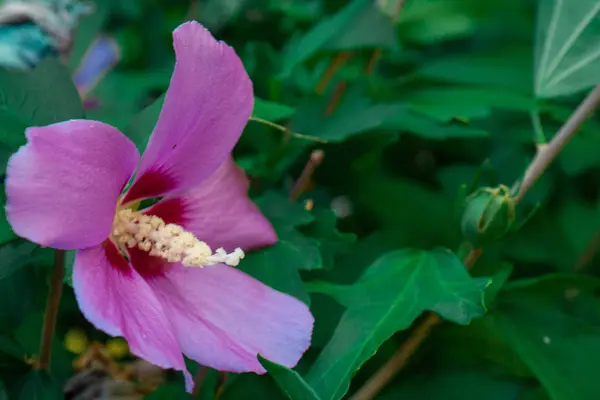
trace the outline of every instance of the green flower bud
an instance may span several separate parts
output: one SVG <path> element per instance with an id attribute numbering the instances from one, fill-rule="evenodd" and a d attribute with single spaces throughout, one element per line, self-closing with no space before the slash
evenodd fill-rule
<path id="1" fill-rule="evenodd" d="M 501 184 L 498 188 L 481 188 L 469 196 L 465 201 L 465 206 L 461 222 L 461 229 L 464 236 L 469 241 L 477 248 L 487 245 L 505 236 L 511 229 L 515 221 L 515 204 L 510 195 L 510 189 Z"/>

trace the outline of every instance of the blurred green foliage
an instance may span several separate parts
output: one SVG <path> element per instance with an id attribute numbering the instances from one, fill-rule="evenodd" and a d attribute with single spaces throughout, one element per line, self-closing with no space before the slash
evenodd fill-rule
<path id="1" fill-rule="evenodd" d="M 600 120 L 592 115 L 516 209 L 518 222 L 538 204 L 540 208 L 522 228 L 488 245 L 469 273 L 462 262 L 471 247 L 463 240 L 460 224 L 466 188 L 503 185 L 510 187 L 519 180 L 539 145 L 545 144 L 568 118 L 590 88 L 600 83 L 600 2 L 592 0 L 516 0 L 95 0 L 95 12 L 82 18 L 68 62 L 47 58 L 31 72 L 0 71 L 0 165 L 4 174 L 8 158 L 24 141 L 23 128 L 85 116 L 115 125 L 143 149 L 156 121 L 173 67 L 171 31 L 184 20 L 197 19 L 236 50 L 253 80 L 256 95 L 254 117 L 286 126 L 287 132 L 251 120 L 233 154 L 252 179 L 250 193 L 277 230 L 280 240 L 276 245 L 248 255 L 239 267 L 260 280 L 309 304 L 316 320 L 312 346 L 294 371 L 260 358 L 269 376 L 207 373 L 198 398 L 242 399 L 247 398 L 333 400 L 351 396 L 384 364 L 413 331 L 422 314 L 431 310 L 447 321 L 436 327 L 407 365 L 381 392 L 380 399 L 600 400 L 597 364 L 600 359 L 600 260 L 593 257 L 600 244 Z M 16 238 L 2 214 L 0 230 L 0 399 L 62 398 L 57 391 L 72 374 L 73 355 L 64 349 L 63 337 L 70 328 L 81 327 L 98 340 L 106 339 L 81 317 L 69 285 L 62 300 L 50 376 L 32 369 L 29 359 L 36 356 L 53 252 Z M 96 108 L 84 110 L 70 76 L 99 32 L 114 36 L 122 50 L 121 63 L 106 75 L 90 95 L 99 100 Z M 289 194 L 315 149 L 324 151 L 324 158 L 297 200 Z M 186 399 L 180 375 L 170 375 L 166 383 L 146 398 Z"/>

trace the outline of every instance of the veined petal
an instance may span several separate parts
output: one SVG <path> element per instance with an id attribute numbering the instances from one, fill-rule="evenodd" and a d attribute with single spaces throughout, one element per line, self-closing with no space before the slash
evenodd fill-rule
<path id="1" fill-rule="evenodd" d="M 310 344 L 314 319 L 307 306 L 299 300 L 274 290 L 240 271 L 224 265 L 201 268 L 186 268 L 176 264 L 161 276 L 155 275 L 148 282 L 165 308 L 169 310 L 168 316 L 175 329 L 176 335 L 184 354 L 203 365 L 223 371 L 265 373 L 264 369 L 257 359 L 257 354 L 285 366 L 294 367 Z"/>
<path id="2" fill-rule="evenodd" d="M 115 128 L 100 122 L 84 120 L 71 120 L 43 127 L 29 128 L 26 132 L 28 143 L 17 151 L 9 160 L 6 179 L 7 217 L 14 231 L 20 236 L 42 245 L 62 249 L 73 249 L 89 247 L 99 244 L 109 236 L 119 195 L 134 171 L 140 156 L 134 144 Z"/>
<path id="3" fill-rule="evenodd" d="M 75 293 L 80 308 L 86 318 L 99 329 L 113 336 L 121 336 L 125 338 L 133 354 L 163 368 L 172 368 L 183 371 L 186 376 L 187 388 L 191 390 L 191 377 L 186 369 L 180 346 L 177 341 L 174 330 L 161 304 L 146 281 L 139 275 L 121 255 L 112 242 L 108 241 L 101 245 L 78 251 L 75 260 L 73 280 Z"/>
<path id="4" fill-rule="evenodd" d="M 173 33 L 174 45 L 177 61 L 158 121 L 141 161 L 140 168 L 135 181 L 126 197 L 125 202 L 177 193 L 190 189 L 198 185 L 223 163 L 239 138 L 251 114 L 253 106 L 253 91 L 252 84 L 239 58 L 233 49 L 224 43 L 216 41 L 204 27 L 194 21 L 182 24 Z"/>
<path id="5" fill-rule="evenodd" d="M 209 244 L 213 250 L 222 247 L 231 252 L 237 247 L 248 250 L 271 245 L 277 242 L 277 236 L 272 226 L 248 196 L 249 183 L 242 169 L 238 168 L 230 156 L 216 171 L 199 186 L 182 194 L 180 197 L 166 198 L 145 211 L 148 214 L 155 215 L 161 218 L 167 223 L 175 223 L 185 228 L 201 240 Z"/>

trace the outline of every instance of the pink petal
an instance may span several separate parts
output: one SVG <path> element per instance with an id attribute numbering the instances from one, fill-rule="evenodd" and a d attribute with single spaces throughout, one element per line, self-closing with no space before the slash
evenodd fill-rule
<path id="1" fill-rule="evenodd" d="M 223 265 L 201 268 L 186 268 L 176 264 L 162 276 L 155 276 L 148 281 L 165 308 L 169 310 L 168 314 L 184 354 L 203 365 L 223 371 L 265 373 L 264 369 L 257 359 L 257 354 L 285 366 L 294 367 L 310 344 L 314 319 L 306 305 L 293 297 L 276 291 L 236 269 Z"/>
<path id="2" fill-rule="evenodd" d="M 42 245 L 62 249 L 84 248 L 99 244 L 109 236 L 119 195 L 134 171 L 140 156 L 134 144 L 115 128 L 97 121 L 71 120 L 43 127 L 29 128 L 26 132 L 28 143 L 17 151 L 9 160 L 6 181 L 7 205 L 7 218 L 16 234 Z"/>
<path id="3" fill-rule="evenodd" d="M 253 91 L 252 84 L 239 58 L 231 47 L 214 39 L 207 29 L 193 21 L 180 25 L 173 34 L 177 62 L 159 119 L 143 156 L 136 179 L 126 198 L 126 202 L 180 192 L 197 186 L 224 162 L 239 138 L 251 114 L 253 106 Z"/>
<path id="4" fill-rule="evenodd" d="M 247 250 L 271 245 L 277 242 L 277 236 L 272 226 L 256 206 L 248 197 L 249 182 L 242 169 L 238 168 L 232 159 L 228 158 L 214 173 L 199 186 L 185 193 L 180 197 L 164 199 L 146 211 L 146 213 L 158 216 L 168 223 L 175 223 L 194 233 L 197 237 L 206 242 L 214 249 L 222 247 L 231 252 L 237 247 Z"/>
<path id="5" fill-rule="evenodd" d="M 113 243 L 108 241 L 101 245 L 78 251 L 75 260 L 73 279 L 75 294 L 80 308 L 87 319 L 99 329 L 113 336 L 121 336 L 126 339 L 133 354 L 163 368 L 173 368 L 185 372 L 189 391 L 191 379 L 185 365 L 183 357 L 172 326 L 161 304 L 146 281 L 139 275 L 121 255 Z"/>

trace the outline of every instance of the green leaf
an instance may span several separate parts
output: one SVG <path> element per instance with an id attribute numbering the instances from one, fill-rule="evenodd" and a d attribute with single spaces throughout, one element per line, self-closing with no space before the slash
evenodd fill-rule
<path id="1" fill-rule="evenodd" d="M 158 120 L 164 102 L 165 94 L 165 92 L 150 105 L 133 117 L 129 125 L 124 129 L 123 133 L 132 140 L 140 152 L 143 152 Z"/>
<path id="2" fill-rule="evenodd" d="M 0 244 L 6 243 L 17 238 L 17 235 L 13 231 L 10 225 L 7 220 L 5 207 L 2 207 L 2 211 L 0 213 Z M 5 205 L 6 203 L 6 198 L 5 185 L 1 183 L 0 188 L 0 204 Z M 0 165 L 6 165 L 4 162 Z"/>
<path id="3" fill-rule="evenodd" d="M 8 394 L 5 386 L 1 379 L 0 381 L 0 400 L 8 400 Z"/>
<path id="4" fill-rule="evenodd" d="M 285 119 L 291 118 L 295 113 L 295 109 L 286 105 L 260 99 L 255 97 L 254 102 L 254 107 L 252 115 L 259 118 L 274 122 Z"/>
<path id="5" fill-rule="evenodd" d="M 446 123 L 441 123 L 422 114 L 413 112 L 405 108 L 383 121 L 382 128 L 404 131 L 426 139 L 437 140 L 442 140 L 454 138 L 476 138 L 489 136 L 488 132 L 484 130 L 467 126 L 461 123 L 452 122 Z M 414 107 L 433 115 L 430 115 L 439 120 L 444 120 L 448 121 L 450 114 L 447 109 L 439 110 L 434 107 L 422 107 L 416 106 Z"/>
<path id="6" fill-rule="evenodd" d="M 292 131 L 319 138 L 331 142 L 341 142 L 354 135 L 380 127 L 387 120 L 400 113 L 404 110 L 404 104 L 394 103 L 373 104 L 366 96 L 363 89 L 359 84 L 349 89 L 331 115 L 327 115 L 329 98 L 325 96 L 307 99 L 299 105 L 296 114 L 292 120 Z"/>
<path id="7" fill-rule="evenodd" d="M 167 382 L 159 387 L 148 395 L 144 396 L 144 400 L 161 400 L 165 399 L 176 400 L 186 400 L 190 399 L 190 395 L 185 391 L 185 386 L 180 383 Z"/>
<path id="8" fill-rule="evenodd" d="M 482 316 L 486 311 L 483 301 L 484 291 L 491 281 L 486 278 L 471 278 L 460 260 L 452 253 L 446 250 L 425 251 L 408 249 L 395 251 L 383 255 L 370 266 L 359 280 L 353 285 L 339 285 L 318 282 L 309 284 L 309 288 L 312 292 L 328 294 L 348 308 L 330 340 L 305 378 L 322 399 L 341 399 L 348 389 L 350 380 L 357 369 L 376 352 L 379 346 L 396 332 L 408 328 L 425 310 L 431 310 L 456 323 L 467 324 L 474 318 Z"/>
<path id="9" fill-rule="evenodd" d="M 600 33 L 600 3 L 595 0 L 582 0 L 572 3 L 561 0 L 538 0 L 538 12 L 536 46 L 536 68 L 535 91 L 536 95 L 543 98 L 549 98 L 573 94 L 597 84 L 600 80 L 596 72 L 600 66 L 600 47 L 597 38 Z"/>
<path id="10" fill-rule="evenodd" d="M 3 304 L 0 308 L 0 333 L 5 333 L 10 332 L 20 324 L 23 319 L 32 308 L 36 292 L 36 285 L 33 284 L 35 275 L 32 266 L 27 267 L 22 267 L 15 271 L 11 274 L 0 279 L 0 304 Z"/>
<path id="11" fill-rule="evenodd" d="M 13 390 L 13 395 L 10 397 L 16 400 L 61 400 L 65 398 L 62 391 L 55 381 L 50 376 L 46 371 L 38 370 L 32 370 L 27 374 L 18 382 Z"/>
<path id="12" fill-rule="evenodd" d="M 464 54 L 449 54 L 438 59 L 427 61 L 417 73 L 418 77 L 442 81 L 447 83 L 481 85 L 517 90 L 522 93 L 530 93 L 533 89 L 533 59 L 531 47 L 513 46 L 479 53 L 471 52 Z"/>
<path id="13" fill-rule="evenodd" d="M 407 1 L 400 13 L 398 22 L 402 38 L 406 41 L 414 42 L 425 45 L 432 44 L 444 40 L 450 40 L 472 34 L 477 25 L 477 18 L 474 14 L 482 4 L 482 2 L 466 1 L 424 0 Z M 379 0 L 379 3 L 388 3 L 385 9 L 390 16 L 394 14 L 396 6 L 395 1 L 387 1 Z"/>
<path id="14" fill-rule="evenodd" d="M 498 307 L 485 318 L 494 324 L 488 324 L 512 349 L 531 370 L 544 386 L 552 400 L 585 400 L 599 398 L 600 390 L 594 370 L 595 361 L 600 357 L 600 309 L 598 305 L 597 293 L 600 288 L 600 279 L 576 275 L 556 274 L 538 278 L 516 281 L 507 286 L 498 298 Z"/>
<path id="15" fill-rule="evenodd" d="M 46 58 L 31 72 L 17 72 L 5 70 L 0 70 L 0 110 L 9 112 L 20 117 L 30 125 L 46 125 L 71 119 L 83 118 L 84 114 L 79 95 L 71 78 L 70 70 L 56 59 Z"/>
<path id="16" fill-rule="evenodd" d="M 296 248 L 284 242 L 280 242 L 265 249 L 247 254 L 240 264 L 239 269 L 245 272 L 269 286 L 275 289 L 293 296 L 307 304 L 310 304 L 310 298 L 304 287 L 303 283 L 299 274 L 299 270 L 303 269 L 305 255 Z"/>
<path id="17" fill-rule="evenodd" d="M 368 47 L 397 47 L 393 25 L 389 19 L 384 18 L 371 0 L 353 0 L 342 9 L 332 16 L 325 18 L 304 35 L 291 41 L 286 48 L 283 58 L 283 69 L 280 76 L 286 78 L 290 76 L 294 67 L 308 59 L 320 50 L 344 50 Z"/>
<path id="18" fill-rule="evenodd" d="M 14 152 L 26 142 L 24 131 L 28 126 L 42 126 L 71 119 L 83 118 L 84 114 L 79 95 L 72 80 L 68 68 L 54 58 L 46 58 L 36 66 L 34 70 L 25 72 L 0 69 L 0 124 L 2 128 L 0 132 L 0 140 L 4 153 Z M 1 160 L 0 172 L 4 173 L 7 159 L 7 155 L 2 155 Z"/>
<path id="19" fill-rule="evenodd" d="M 446 122 L 455 117 L 468 118 L 475 118 L 487 116 L 492 109 L 502 109 L 514 111 L 529 111 L 535 108 L 535 100 L 530 96 L 504 89 L 488 87 L 441 86 L 439 87 L 429 87 L 408 93 L 406 99 L 409 109 L 429 116 L 441 122 Z"/>
<path id="20" fill-rule="evenodd" d="M 322 268 L 331 269 L 334 265 L 334 256 L 339 253 L 347 252 L 352 244 L 356 241 L 356 235 L 352 233 L 342 233 L 337 230 L 337 219 L 336 215 L 332 210 L 326 209 L 319 209 L 314 212 L 315 221 L 309 225 L 301 229 L 303 233 L 315 239 L 322 258 Z"/>
<path id="21" fill-rule="evenodd" d="M 319 400 L 319 398 L 312 388 L 308 385 L 300 375 L 295 371 L 286 367 L 270 361 L 264 358 L 259 355 L 258 360 L 276 382 L 279 388 L 286 394 L 289 399 L 296 400 Z"/>
<path id="22" fill-rule="evenodd" d="M 267 192 L 255 201 L 265 216 L 269 219 L 276 231 L 279 239 L 278 244 L 279 246 L 277 254 L 282 256 L 286 253 L 286 257 L 296 257 L 291 264 L 300 270 L 310 270 L 322 268 L 323 264 L 317 241 L 300 233 L 296 228 L 314 221 L 314 216 L 309 212 L 299 203 L 292 201 L 286 196 L 273 192 Z"/>
<path id="23" fill-rule="evenodd" d="M 36 244 L 23 240 L 15 240 L 0 247 L 0 280 L 5 279 L 16 271 L 25 266 L 32 263 L 35 259 L 33 254 L 37 247 Z"/>
<path id="24" fill-rule="evenodd" d="M 314 216 L 299 203 L 291 200 L 285 195 L 272 191 L 270 191 L 257 198 L 255 202 L 262 212 L 276 228 L 281 227 L 294 227 L 309 224 L 315 220 Z"/>
<path id="25" fill-rule="evenodd" d="M 498 377 L 484 371 L 447 369 L 449 370 L 427 371 L 394 384 L 377 398 L 378 400 L 413 399 L 473 400 L 480 399 L 493 400 L 522 399 L 518 396 L 528 387 L 523 383 L 502 377 Z"/>

